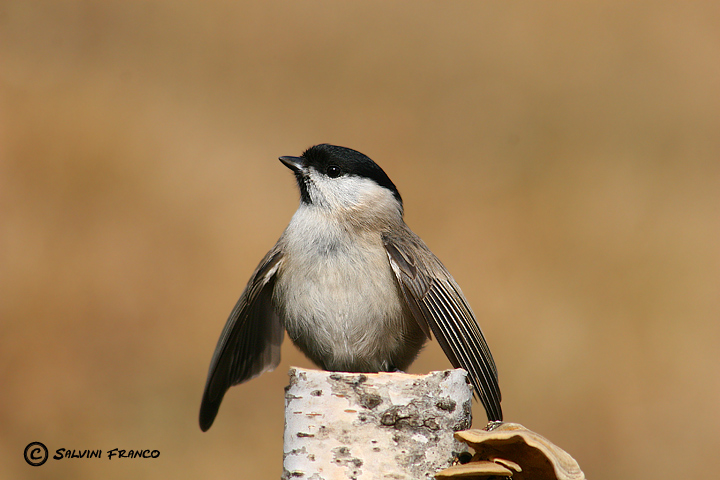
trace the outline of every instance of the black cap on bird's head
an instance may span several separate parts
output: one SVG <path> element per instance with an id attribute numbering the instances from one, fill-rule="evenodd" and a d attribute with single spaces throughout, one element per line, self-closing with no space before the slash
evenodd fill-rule
<path id="1" fill-rule="evenodd" d="M 396 187 L 379 165 L 367 156 L 355 150 L 349 148 L 327 144 L 319 144 L 308 149 L 299 157 L 293 157 L 285 156 L 278 158 L 295 173 L 301 193 L 301 200 L 306 203 L 312 203 L 307 187 L 307 179 L 306 175 L 307 169 L 311 167 L 319 173 L 332 178 L 336 178 L 344 175 L 361 177 L 373 180 L 376 184 L 389 190 L 402 206 L 402 199 Z"/>

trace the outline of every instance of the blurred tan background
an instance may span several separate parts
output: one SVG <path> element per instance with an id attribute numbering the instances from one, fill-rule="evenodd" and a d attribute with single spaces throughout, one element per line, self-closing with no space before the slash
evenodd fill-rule
<path id="1" fill-rule="evenodd" d="M 210 357 L 226 318 L 256 264 L 280 235 L 299 202 L 292 174 L 276 160 L 323 141 L 356 148 L 380 163 L 405 198 L 406 220 L 453 272 L 473 307 L 499 365 L 505 416 L 548 437 L 576 457 L 590 479 L 707 478 L 720 468 L 720 71 L 720 7 L 717 2 L 557 2 L 426 2 L 50 1 L 4 0 L 0 12 L 0 478 L 56 479 L 127 478 L 273 479 L 281 475 L 284 388 L 289 365 L 312 366 L 287 340 L 278 370 L 228 392 L 214 427 L 203 435 L 197 425 L 197 413 Z M 30 441 L 42 441 L 51 449 L 158 449 L 156 460 L 52 460 L 37 469 L 24 464 L 23 449 Z M 413 365 L 413 373 L 448 368 L 449 364 L 434 341 Z M 475 407 L 476 427 L 484 424 L 482 407 Z"/>

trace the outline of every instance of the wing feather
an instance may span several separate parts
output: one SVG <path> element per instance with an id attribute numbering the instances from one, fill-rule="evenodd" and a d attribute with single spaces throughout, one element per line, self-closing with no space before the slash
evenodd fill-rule
<path id="1" fill-rule="evenodd" d="M 276 245 L 262 260 L 251 277 L 245 290 L 240 297 L 230 314 L 219 339 L 211 361 L 200 410 L 200 426 L 203 431 L 207 431 L 213 423 L 225 393 L 230 387 L 251 379 L 266 371 L 274 370 L 280 360 L 280 348 L 284 335 L 284 330 L 279 318 L 272 305 L 272 294 L 276 273 L 282 261 L 282 255 Z"/>
<path id="2" fill-rule="evenodd" d="M 405 227 L 403 234 L 387 234 L 383 238 L 390 263 L 410 310 L 418 323 L 429 336 L 431 330 L 453 366 L 467 370 L 471 382 L 477 395 L 485 408 L 489 421 L 502 421 L 501 398 L 498 382 L 497 369 L 487 343 L 461 290 L 452 277 L 439 260 L 409 228 Z"/>

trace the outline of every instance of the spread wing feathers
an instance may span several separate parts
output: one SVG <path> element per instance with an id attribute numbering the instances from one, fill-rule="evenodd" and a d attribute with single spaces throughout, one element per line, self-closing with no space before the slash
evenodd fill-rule
<path id="1" fill-rule="evenodd" d="M 200 426 L 203 431 L 207 431 L 213 423 L 225 393 L 230 387 L 251 379 L 266 371 L 274 370 L 280 360 L 280 347 L 285 333 L 279 318 L 272 305 L 272 293 L 276 273 L 282 261 L 282 255 L 276 246 L 263 258 L 231 313 L 221 334 L 211 361 L 200 410 Z"/>
<path id="2" fill-rule="evenodd" d="M 390 263 L 409 307 L 416 320 L 427 334 L 432 331 L 453 366 L 468 371 L 470 381 L 485 408 L 489 421 L 502 421 L 501 399 L 496 366 L 486 341 L 460 288 L 442 264 L 427 247 L 417 235 L 405 227 L 404 235 L 387 234 L 383 239 Z"/>

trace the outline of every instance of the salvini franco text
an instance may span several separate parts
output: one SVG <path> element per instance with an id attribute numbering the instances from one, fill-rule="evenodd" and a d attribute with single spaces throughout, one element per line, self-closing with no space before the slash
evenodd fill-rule
<path id="1" fill-rule="evenodd" d="M 126 450 L 116 448 L 107 451 L 107 459 L 113 459 L 114 457 L 121 458 L 155 458 L 159 457 L 160 453 L 158 450 Z M 62 448 L 58 449 L 52 459 L 59 460 L 65 458 L 101 458 L 102 454 L 102 450 L 69 450 Z"/>

